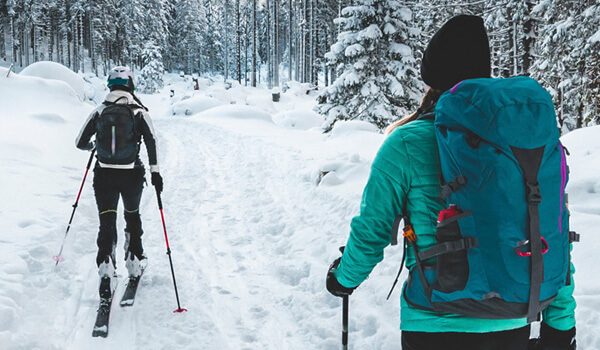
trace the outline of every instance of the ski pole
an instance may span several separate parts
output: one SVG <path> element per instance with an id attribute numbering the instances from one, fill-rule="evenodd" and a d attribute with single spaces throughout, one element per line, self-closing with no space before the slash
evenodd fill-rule
<path id="1" fill-rule="evenodd" d="M 346 295 L 343 297 L 343 301 L 342 328 L 342 348 L 343 350 L 347 350 L 348 348 L 348 324 L 349 302 L 349 297 L 350 296 Z"/>
<path id="2" fill-rule="evenodd" d="M 84 184 L 94 156 L 96 149 L 95 151 L 95 147 L 91 152 L 86 168 L 84 176 L 80 186 L 79 192 L 76 199 L 75 203 L 73 205 L 73 210 L 70 217 L 62 243 L 60 249 L 59 253 L 56 255 L 51 256 L 56 262 L 55 267 L 60 262 L 64 261 L 64 259 L 61 255 L 64 247 L 65 242 L 73 220 L 74 216 L 82 191 Z"/>
<path id="3" fill-rule="evenodd" d="M 169 258 L 170 265 L 174 287 L 178 308 L 172 312 L 176 313 L 180 313 L 188 311 L 187 309 L 181 307 L 179 298 L 178 293 L 176 282 L 171 254 L 167 233 L 165 222 L 161 197 L 160 193 L 155 186 L 158 203 L 159 208 L 161 215 L 162 222 L 164 233 L 167 249 L 167 254 Z"/>

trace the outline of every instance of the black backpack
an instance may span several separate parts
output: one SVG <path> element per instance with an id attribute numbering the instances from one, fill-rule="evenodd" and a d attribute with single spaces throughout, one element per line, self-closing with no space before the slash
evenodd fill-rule
<path id="1" fill-rule="evenodd" d="M 103 102 L 106 106 L 103 110 L 96 118 L 96 146 L 98 159 L 101 163 L 120 165 L 129 164 L 133 162 L 137 159 L 140 148 L 141 137 L 138 129 L 139 119 L 132 109 L 141 107 L 135 104 L 119 104 L 115 102 Z"/>

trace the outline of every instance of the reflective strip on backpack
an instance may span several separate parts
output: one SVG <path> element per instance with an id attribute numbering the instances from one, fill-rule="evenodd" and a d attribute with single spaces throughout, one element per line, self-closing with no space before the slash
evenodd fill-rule
<path id="1" fill-rule="evenodd" d="M 111 152 L 113 156 L 115 155 L 116 151 L 116 126 L 113 125 L 112 128 L 112 135 L 111 148 Z"/>

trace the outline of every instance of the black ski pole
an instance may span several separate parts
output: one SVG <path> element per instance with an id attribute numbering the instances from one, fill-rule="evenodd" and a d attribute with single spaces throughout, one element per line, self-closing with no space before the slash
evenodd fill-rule
<path id="1" fill-rule="evenodd" d="M 350 296 L 346 295 L 343 297 L 343 301 L 342 328 L 342 348 L 345 350 L 349 349 L 348 348 L 348 325 L 349 303 L 349 297 Z"/>
<path id="2" fill-rule="evenodd" d="M 174 287 L 178 308 L 172 312 L 176 313 L 180 313 L 188 311 L 187 309 L 181 307 L 179 298 L 178 293 L 176 282 L 171 254 L 167 233 L 165 222 L 161 197 L 160 193 L 155 186 L 158 203 L 159 208 L 161 215 L 162 222 L 164 233 L 167 249 L 167 254 L 169 258 L 170 265 Z"/>
<path id="3" fill-rule="evenodd" d="M 66 239 L 72 223 L 74 216 L 82 191 L 84 184 L 92 162 L 96 149 L 95 151 L 95 147 L 91 152 L 86 168 L 84 176 L 80 186 L 79 192 L 76 199 L 75 203 L 73 205 L 73 210 L 70 217 L 62 243 L 60 249 L 59 253 L 56 255 L 51 256 L 56 262 L 55 267 L 60 262 L 64 261 L 64 258 L 62 257 L 62 253 Z"/>

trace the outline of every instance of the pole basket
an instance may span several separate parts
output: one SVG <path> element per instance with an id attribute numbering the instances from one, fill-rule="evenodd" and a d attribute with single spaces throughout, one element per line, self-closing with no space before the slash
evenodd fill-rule
<path id="1" fill-rule="evenodd" d="M 62 256 L 58 255 L 54 255 L 53 254 L 52 259 L 58 263 L 60 262 L 64 262 L 65 259 Z"/>

